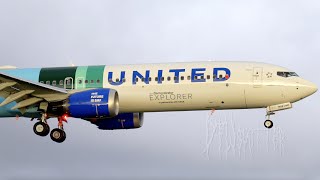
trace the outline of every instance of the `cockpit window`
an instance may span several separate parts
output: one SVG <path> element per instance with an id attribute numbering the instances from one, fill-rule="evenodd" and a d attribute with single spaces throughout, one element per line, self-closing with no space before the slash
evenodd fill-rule
<path id="1" fill-rule="evenodd" d="M 299 75 L 297 73 L 293 72 L 277 72 L 277 75 L 283 77 L 288 78 L 286 77 L 291 77 L 296 76 L 294 77 L 299 77 Z"/>

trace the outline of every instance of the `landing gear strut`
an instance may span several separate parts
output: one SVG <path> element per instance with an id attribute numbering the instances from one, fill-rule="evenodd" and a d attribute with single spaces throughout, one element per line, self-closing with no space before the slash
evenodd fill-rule
<path id="1" fill-rule="evenodd" d="M 50 131 L 50 128 L 46 121 L 46 114 L 44 114 L 46 113 L 42 114 L 41 120 L 34 125 L 33 130 L 35 134 L 43 137 L 48 135 Z"/>
<path id="2" fill-rule="evenodd" d="M 274 114 L 276 113 L 272 112 L 267 111 L 267 116 L 266 114 L 267 119 L 264 123 L 264 125 L 267 129 L 271 129 L 273 127 L 273 123 L 270 119 L 271 114 L 272 115 L 276 115 Z"/>
<path id="3" fill-rule="evenodd" d="M 63 128 L 63 122 L 67 122 L 65 118 L 63 117 L 58 117 L 58 128 L 53 129 L 50 134 L 51 139 L 55 142 L 60 143 L 64 142 L 66 138 L 66 134 Z"/>

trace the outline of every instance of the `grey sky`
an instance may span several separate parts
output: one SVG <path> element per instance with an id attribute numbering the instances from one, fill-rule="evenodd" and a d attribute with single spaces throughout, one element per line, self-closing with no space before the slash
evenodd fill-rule
<path id="1" fill-rule="evenodd" d="M 84 0 L 55 1 L 43 0 L 0 0 L 0 65 L 12 65 L 20 67 L 68 66 L 72 63 L 76 65 L 117 64 L 127 64 L 213 60 L 232 60 L 261 61 L 284 66 L 295 71 L 304 78 L 320 85 L 318 76 L 320 53 L 320 2 L 315 0 L 297 0 L 287 1 L 265 0 L 233 0 L 184 1 L 116 0 L 112 1 Z M 253 157 L 241 158 L 230 155 L 228 159 L 222 159 L 218 152 L 217 139 L 213 142 L 209 161 L 203 152 L 206 142 L 206 121 L 208 112 L 146 113 L 144 127 L 138 130 L 118 131 L 100 131 L 89 123 L 71 118 L 66 126 L 67 140 L 64 144 L 52 143 L 49 137 L 41 138 L 34 135 L 32 130 L 33 122 L 23 118 L 17 121 L 13 118 L 0 119 L 0 179 L 48 179 L 59 178 L 64 179 L 93 178 L 97 179 L 114 178 L 127 179 L 156 177 L 160 178 L 205 179 L 219 178 L 230 179 L 320 179 L 319 167 L 320 163 L 320 146 L 317 139 L 320 135 L 318 106 L 320 98 L 318 93 L 294 105 L 294 109 L 278 113 L 273 118 L 276 127 L 281 128 L 285 135 L 285 153 L 281 156 L 278 152 L 262 150 L 268 145 L 255 143 L 261 151 L 255 151 Z M 233 114 L 235 124 L 246 131 L 263 129 L 265 110 L 245 110 L 237 111 L 216 112 L 216 116 Z M 51 120 L 50 125 L 55 126 L 57 120 Z M 242 154 L 250 154 L 247 150 L 243 150 Z M 268 144 L 273 147 L 272 140 Z"/>

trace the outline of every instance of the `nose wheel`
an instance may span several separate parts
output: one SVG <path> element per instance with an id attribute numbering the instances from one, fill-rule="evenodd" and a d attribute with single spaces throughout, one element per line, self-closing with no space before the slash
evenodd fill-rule
<path id="1" fill-rule="evenodd" d="M 271 114 L 272 115 L 276 115 L 274 114 L 276 113 L 272 112 L 267 111 L 267 116 L 266 114 L 267 119 L 264 123 L 264 125 L 267 129 L 271 129 L 273 127 L 273 123 L 270 119 Z"/>
<path id="2" fill-rule="evenodd" d="M 271 129 L 273 126 L 273 122 L 271 120 L 267 120 L 264 122 L 264 126 L 268 129 Z"/>

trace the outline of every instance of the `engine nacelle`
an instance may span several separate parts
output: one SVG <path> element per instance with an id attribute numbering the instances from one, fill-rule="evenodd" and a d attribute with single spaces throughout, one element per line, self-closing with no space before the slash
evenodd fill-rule
<path id="1" fill-rule="evenodd" d="M 65 110 L 71 117 L 80 118 L 99 118 L 114 117 L 118 115 L 119 109 L 119 99 L 118 94 L 115 90 L 111 89 L 104 89 L 94 89 L 75 93 L 70 96 L 65 106 Z"/>
<path id="2" fill-rule="evenodd" d="M 143 123 L 143 113 L 122 113 L 124 114 L 120 114 L 117 116 L 112 118 L 100 119 L 95 122 L 92 121 L 93 124 L 97 125 L 99 129 L 105 130 L 124 129 L 133 129 L 142 127 Z"/>

